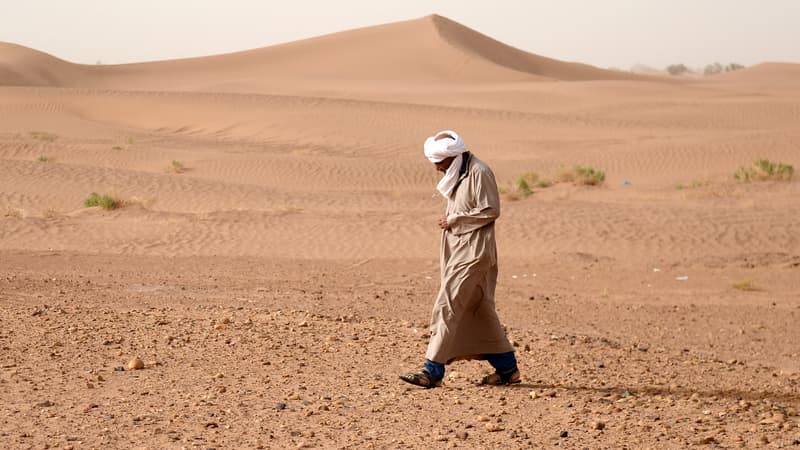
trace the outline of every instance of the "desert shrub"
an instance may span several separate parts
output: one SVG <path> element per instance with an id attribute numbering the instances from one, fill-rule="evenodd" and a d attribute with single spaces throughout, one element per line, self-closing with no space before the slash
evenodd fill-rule
<path id="1" fill-rule="evenodd" d="M 123 150 L 123 147 L 118 145 L 116 145 L 112 147 L 112 150 L 116 150 L 120 151 Z"/>
<path id="2" fill-rule="evenodd" d="M 725 66 L 725 70 L 726 72 L 730 72 L 738 70 L 745 68 L 745 66 L 735 63 L 729 63 L 731 64 Z"/>
<path id="3" fill-rule="evenodd" d="M 84 204 L 87 207 L 100 207 L 106 210 L 112 210 L 120 206 L 121 206 L 121 202 L 108 195 L 100 195 L 94 192 L 85 199 Z"/>
<path id="4" fill-rule="evenodd" d="M 51 133 L 36 131 L 29 132 L 29 136 L 33 139 L 48 142 L 52 142 L 57 139 L 57 135 Z"/>
<path id="5" fill-rule="evenodd" d="M 45 155 L 39 155 L 37 159 L 37 161 L 41 162 L 45 162 L 49 161 L 49 158 Z"/>
<path id="6" fill-rule="evenodd" d="M 516 184 L 516 188 L 517 192 L 523 196 L 527 196 L 533 193 L 528 182 L 523 175 L 517 179 Z"/>
<path id="7" fill-rule="evenodd" d="M 182 162 L 181 162 L 177 160 L 173 160 L 168 168 L 168 171 L 170 171 L 174 173 L 182 173 L 185 171 L 185 167 Z"/>
<path id="8" fill-rule="evenodd" d="M 731 283 L 730 287 L 735 290 L 750 291 L 758 290 L 753 283 L 748 279 L 741 280 Z"/>
<path id="9" fill-rule="evenodd" d="M 747 183 L 757 181 L 790 181 L 793 175 L 793 166 L 780 162 L 775 162 L 765 159 L 759 159 L 754 162 L 752 166 L 748 167 L 741 167 L 735 172 L 734 177 L 738 182 Z"/>
<path id="10" fill-rule="evenodd" d="M 605 179 L 605 172 L 601 170 L 597 170 L 590 166 L 578 166 L 574 168 L 576 176 L 575 183 L 583 185 L 591 185 L 593 186 L 602 184 Z"/>
<path id="11" fill-rule="evenodd" d="M 556 179 L 560 182 L 572 183 L 580 185 L 589 185 L 596 186 L 602 184 L 605 179 L 605 172 L 594 168 L 590 166 L 576 166 L 572 168 L 567 168 L 563 167 L 558 170 L 556 177 Z"/>

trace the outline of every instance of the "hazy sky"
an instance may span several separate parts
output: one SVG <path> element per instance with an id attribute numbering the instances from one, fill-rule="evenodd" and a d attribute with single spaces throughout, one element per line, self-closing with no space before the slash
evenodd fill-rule
<path id="1" fill-rule="evenodd" d="M 403 0 L 397 1 L 353 0 L 0 0 L 0 40 L 32 47 L 70 61 L 84 63 L 120 63 L 206 55 L 250 49 L 353 28 L 415 18 L 438 13 L 520 49 L 558 59 L 626 69 L 637 63 L 663 68 L 667 64 L 681 62 L 697 68 L 716 61 L 750 65 L 765 61 L 800 62 L 800 0 Z"/>

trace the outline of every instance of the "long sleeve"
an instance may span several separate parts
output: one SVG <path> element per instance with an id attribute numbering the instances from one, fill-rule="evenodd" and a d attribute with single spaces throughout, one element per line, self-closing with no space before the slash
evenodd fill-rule
<path id="1" fill-rule="evenodd" d="M 487 168 L 476 168 L 469 178 L 472 197 L 469 202 L 471 208 L 465 211 L 454 211 L 447 216 L 447 221 L 450 226 L 450 232 L 455 235 L 465 234 L 483 227 L 495 221 L 500 215 L 500 204 L 496 181 L 492 172 Z"/>

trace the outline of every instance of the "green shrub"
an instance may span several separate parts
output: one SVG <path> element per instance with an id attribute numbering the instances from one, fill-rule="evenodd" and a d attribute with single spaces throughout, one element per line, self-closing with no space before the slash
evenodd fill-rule
<path id="1" fill-rule="evenodd" d="M 87 207 L 100 207 L 106 210 L 112 210 L 120 206 L 121 206 L 121 202 L 107 195 L 100 195 L 94 192 L 85 199 L 84 204 Z"/>
<path id="2" fill-rule="evenodd" d="M 594 186 L 602 184 L 605 179 L 605 171 L 595 169 L 589 166 L 575 166 L 575 183 L 583 185 L 590 185 Z"/>
<path id="3" fill-rule="evenodd" d="M 49 161 L 49 158 L 45 155 L 41 155 L 36 159 L 40 162 L 45 162 Z"/>
<path id="4" fill-rule="evenodd" d="M 517 179 L 516 185 L 516 189 L 519 194 L 523 196 L 529 196 L 534 192 L 530 188 L 528 182 L 524 176 L 522 176 Z"/>

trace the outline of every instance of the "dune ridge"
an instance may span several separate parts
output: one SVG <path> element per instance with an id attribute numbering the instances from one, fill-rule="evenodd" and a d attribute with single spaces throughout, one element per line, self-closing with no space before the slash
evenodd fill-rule
<path id="1" fill-rule="evenodd" d="M 564 62 L 532 54 L 509 46 L 442 16 L 433 15 L 419 19 L 351 30 L 278 45 L 227 54 L 173 60 L 115 65 L 95 66 L 70 63 L 40 52 L 13 44 L 0 43 L 0 85 L 72 87 L 93 87 L 117 89 L 215 91 L 226 92 L 267 92 L 276 80 L 304 80 L 329 83 L 338 81 L 451 82 L 495 82 L 549 80 L 569 81 L 586 80 L 645 80 L 643 76 L 601 69 L 583 64 Z"/>

